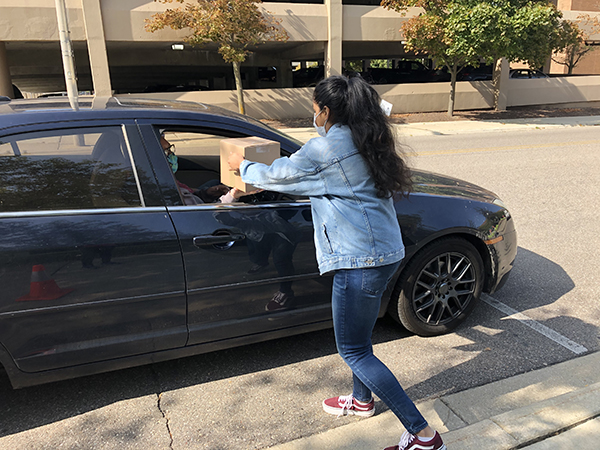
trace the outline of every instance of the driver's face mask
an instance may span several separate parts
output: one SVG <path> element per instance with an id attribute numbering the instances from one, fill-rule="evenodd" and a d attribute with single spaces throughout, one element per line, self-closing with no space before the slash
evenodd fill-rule
<path id="1" fill-rule="evenodd" d="M 318 126 L 316 122 L 316 118 L 324 111 L 322 109 L 318 114 L 314 112 L 313 124 L 314 128 L 315 128 L 319 136 L 324 137 L 326 136 L 327 132 L 325 127 L 327 123 L 326 119 L 325 122 L 322 126 Z"/>
<path id="2" fill-rule="evenodd" d="M 173 173 L 177 172 L 178 168 L 178 158 L 174 153 L 170 152 L 167 156 L 167 161 L 169 164 Z"/>

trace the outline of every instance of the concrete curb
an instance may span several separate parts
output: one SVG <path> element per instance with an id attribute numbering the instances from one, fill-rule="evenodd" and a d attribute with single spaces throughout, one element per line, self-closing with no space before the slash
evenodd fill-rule
<path id="1" fill-rule="evenodd" d="M 580 116 L 576 117 L 541 118 L 519 119 L 509 119 L 501 121 L 463 121 L 420 123 L 395 125 L 401 134 L 412 136 L 417 135 L 450 135 L 489 132 L 553 128 L 581 126 L 595 126 L 600 125 L 600 116 Z"/>
<path id="2" fill-rule="evenodd" d="M 505 413 L 455 431 L 444 434 L 444 442 L 451 448 L 469 450 L 484 449 L 507 450 L 523 447 L 561 431 L 575 426 L 600 415 L 600 382 L 591 386 Z"/>
<path id="3" fill-rule="evenodd" d="M 418 403 L 418 407 L 433 427 L 442 433 L 445 442 L 449 449 L 464 450 L 507 450 L 526 447 L 555 434 L 600 416 L 600 351 L 555 365 L 454 394 Z M 314 449 L 343 450 L 380 450 L 397 442 L 403 430 L 399 422 L 389 410 L 368 419 L 348 418 L 332 418 L 349 424 L 321 433 L 272 447 L 271 450 L 309 450 Z"/>

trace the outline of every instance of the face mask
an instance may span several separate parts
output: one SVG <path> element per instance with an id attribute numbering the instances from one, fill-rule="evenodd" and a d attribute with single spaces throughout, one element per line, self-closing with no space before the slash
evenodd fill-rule
<path id="1" fill-rule="evenodd" d="M 324 137 L 326 136 L 327 132 L 325 126 L 327 123 L 327 119 L 325 122 L 323 126 L 318 126 L 316 123 L 316 119 L 323 111 L 322 109 L 317 115 L 315 112 L 313 120 L 313 125 L 317 132 L 319 136 Z"/>
<path id="2" fill-rule="evenodd" d="M 173 173 L 177 172 L 178 168 L 178 158 L 174 153 L 170 153 L 167 157 L 167 161 L 169 164 L 171 168 Z"/>

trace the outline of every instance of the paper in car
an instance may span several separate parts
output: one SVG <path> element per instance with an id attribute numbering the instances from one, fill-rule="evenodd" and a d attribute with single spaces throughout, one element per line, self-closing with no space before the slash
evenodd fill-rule
<path id="1" fill-rule="evenodd" d="M 382 99 L 380 103 L 380 107 L 381 107 L 386 116 L 390 116 L 392 110 L 393 104 L 390 103 Z"/>

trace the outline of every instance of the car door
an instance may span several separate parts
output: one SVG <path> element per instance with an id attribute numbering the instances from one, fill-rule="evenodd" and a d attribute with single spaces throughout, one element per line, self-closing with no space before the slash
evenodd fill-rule
<path id="1" fill-rule="evenodd" d="M 178 240 L 141 142 L 136 125 L 132 122 L 105 120 L 101 123 L 42 125 L 13 133 L 6 130 L 0 138 L 0 340 L 21 371 L 35 372 L 104 361 L 185 346 L 187 340 L 185 284 Z"/>
<path id="2" fill-rule="evenodd" d="M 189 345 L 241 337 L 323 322 L 330 320 L 331 277 L 319 277 L 315 254 L 310 203 L 307 198 L 297 198 L 266 192 L 232 203 L 209 202 L 185 206 L 177 194 L 176 178 L 181 190 L 183 185 L 196 189 L 219 183 L 219 143 L 222 138 L 256 135 L 267 137 L 262 130 L 214 122 L 205 123 L 179 121 L 139 122 L 145 144 L 152 155 L 159 155 L 152 162 L 163 186 L 169 179 L 172 184 L 171 192 L 164 192 L 164 197 L 176 199 L 173 204 L 167 206 L 179 237 L 184 257 L 188 300 Z M 173 175 L 162 153 L 158 137 L 161 132 L 174 147 L 178 160 L 178 171 Z M 283 293 L 288 293 L 290 301 L 280 308 L 272 301 Z"/>

